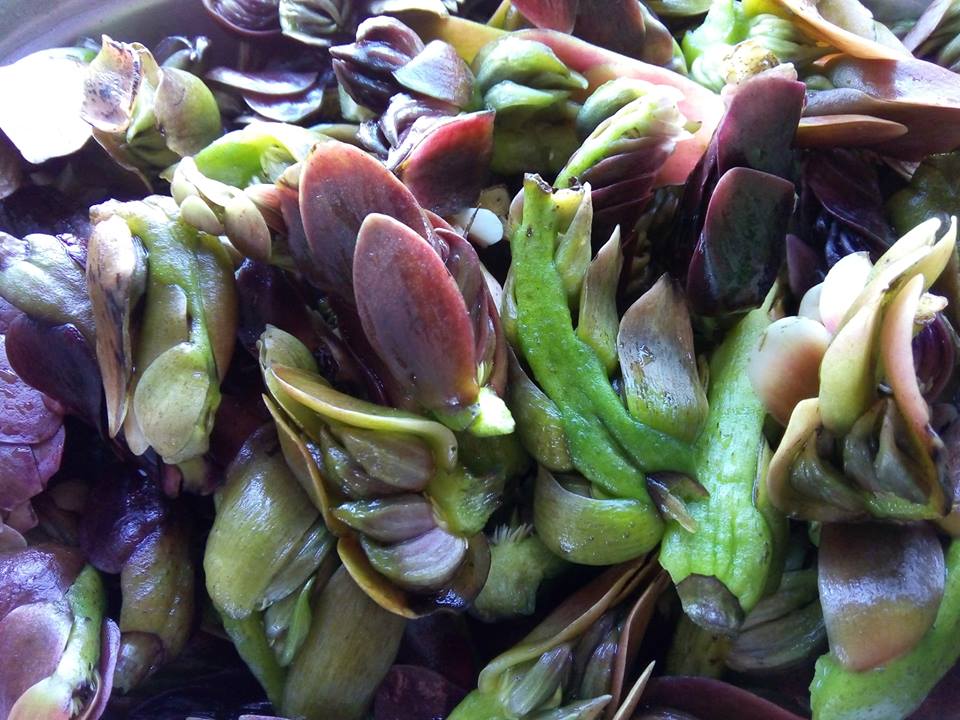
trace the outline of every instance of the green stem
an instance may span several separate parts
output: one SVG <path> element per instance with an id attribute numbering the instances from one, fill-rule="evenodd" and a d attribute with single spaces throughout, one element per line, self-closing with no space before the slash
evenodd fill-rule
<path id="1" fill-rule="evenodd" d="M 220 613 L 224 629 L 230 637 L 239 654 L 264 689 L 271 704 L 278 708 L 282 700 L 286 675 L 285 669 L 281 667 L 273 650 L 267 641 L 260 613 L 252 613 L 241 619 L 234 619 L 225 613 Z"/>
<path id="2" fill-rule="evenodd" d="M 696 524 L 696 533 L 688 532 L 675 522 L 669 522 L 659 559 L 677 584 L 693 574 L 716 578 L 735 596 L 744 612 L 749 612 L 763 594 L 769 574 L 773 571 L 786 524 L 782 517 L 754 505 L 754 490 L 763 438 L 764 407 L 750 385 L 746 369 L 751 354 L 769 321 L 766 308 L 760 308 L 747 315 L 731 332 L 713 356 L 710 367 L 709 412 L 705 429 L 695 445 L 697 478 L 710 494 L 706 499 L 689 501 L 688 509 Z"/>
<path id="3" fill-rule="evenodd" d="M 502 706 L 497 699 L 478 690 L 474 690 L 456 707 L 447 720 L 510 720 L 509 716 L 504 714 Z"/>
<path id="4" fill-rule="evenodd" d="M 610 494 L 639 500 L 651 505 L 651 520 L 656 515 L 646 491 L 644 472 L 667 469 L 688 473 L 693 469 L 690 447 L 633 419 L 608 381 L 606 371 L 593 349 L 576 336 L 562 281 L 553 258 L 559 213 L 550 193 L 538 178 L 528 176 L 525 185 L 524 221 L 513 238 L 512 247 L 519 342 L 524 355 L 539 383 L 559 408 L 575 466 L 589 479 Z"/>

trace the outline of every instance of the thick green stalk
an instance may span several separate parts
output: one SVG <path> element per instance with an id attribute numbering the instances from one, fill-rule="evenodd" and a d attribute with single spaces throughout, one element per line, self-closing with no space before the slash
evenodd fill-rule
<path id="1" fill-rule="evenodd" d="M 9 720 L 36 720 L 40 718 L 72 718 L 83 714 L 85 704 L 94 696 L 101 681 L 98 672 L 101 650 L 101 634 L 103 617 L 106 607 L 106 596 L 100 576 L 94 568 L 88 565 L 79 574 L 65 596 L 73 617 L 73 623 L 58 663 L 52 674 L 27 689 L 10 709 Z M 31 658 L 11 658 L 12 662 L 29 662 Z"/>
<path id="2" fill-rule="evenodd" d="M 593 349 L 576 336 L 561 277 L 554 262 L 555 241 L 558 230 L 558 211 L 550 191 L 539 178 L 528 176 L 525 183 L 524 221 L 514 235 L 512 247 L 519 344 L 538 381 L 560 410 L 572 457 L 576 468 L 606 492 L 621 497 L 634 498 L 650 504 L 650 522 L 661 522 L 646 493 L 644 472 L 667 469 L 688 472 L 692 469 L 690 450 L 688 446 L 631 418 L 608 380 L 606 371 Z"/>
<path id="3" fill-rule="evenodd" d="M 278 707 L 283 698 L 286 670 L 279 664 L 275 652 L 270 646 L 264 631 L 261 613 L 252 613 L 241 619 L 234 619 L 224 612 L 220 613 L 224 628 L 241 657 L 264 689 L 270 702 Z"/>
<path id="4" fill-rule="evenodd" d="M 697 480 L 710 492 L 707 499 L 689 501 L 688 510 L 697 527 L 695 534 L 686 530 L 675 522 L 668 523 L 659 560 L 678 585 L 693 574 L 716 579 L 735 597 L 743 612 L 749 612 L 761 597 L 774 566 L 786 527 L 785 519 L 754 505 L 754 486 L 758 476 L 758 465 L 764 440 L 762 431 L 765 414 L 763 406 L 751 387 L 746 371 L 749 358 L 769 320 L 766 308 L 751 311 L 734 329 L 713 356 L 710 368 L 709 413 L 705 429 L 695 446 Z"/>
<path id="5" fill-rule="evenodd" d="M 287 681 L 279 708 L 284 715 L 315 720 L 334 718 L 341 720 L 359 720 L 365 717 L 376 689 L 393 662 L 405 625 L 404 619 L 381 608 L 360 589 L 342 566 L 314 601 L 312 624 L 306 638 L 289 669 Z"/>
<path id="6" fill-rule="evenodd" d="M 494 695 L 483 693 L 478 690 L 474 690 L 458 705 L 447 720 L 509 720 L 509 716 L 505 715 L 500 700 Z"/>
<path id="7" fill-rule="evenodd" d="M 74 623 L 67 644 L 56 671 L 56 676 L 69 685 L 76 688 L 91 682 L 98 666 L 101 648 L 100 640 L 102 619 L 106 609 L 106 596 L 100 577 L 96 570 L 88 565 L 81 572 L 67 593 L 66 598 L 74 615 Z"/>

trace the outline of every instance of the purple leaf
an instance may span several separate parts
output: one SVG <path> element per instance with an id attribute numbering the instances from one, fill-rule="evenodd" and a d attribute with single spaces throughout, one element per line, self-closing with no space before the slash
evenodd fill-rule
<path id="1" fill-rule="evenodd" d="M 80 543 L 91 564 L 104 572 L 118 573 L 134 551 L 164 520 L 167 512 L 165 501 L 159 486 L 153 479 L 143 472 L 129 467 L 115 466 L 104 471 L 91 490 L 91 497 L 96 498 L 96 502 L 90 504 L 82 515 L 80 529 Z"/>
<path id="2" fill-rule="evenodd" d="M 591 194 L 594 210 L 594 234 L 604 238 L 609 237 L 615 226 L 631 228 L 648 202 L 658 173 L 672 153 L 675 143 L 669 139 L 649 137 L 629 141 L 629 150 L 602 160 L 588 170 L 579 178 L 582 183 L 590 183 L 592 190 Z"/>
<path id="3" fill-rule="evenodd" d="M 397 220 L 381 214 L 372 214 L 364 221 L 359 233 L 353 275 L 356 304 L 364 331 L 371 344 L 392 375 L 410 388 L 415 399 L 426 408 L 437 411 L 459 410 L 475 402 L 478 392 L 475 359 L 475 341 L 468 311 L 456 282 L 435 250 L 415 232 Z"/>
<path id="4" fill-rule="evenodd" d="M 458 114 L 458 109 L 445 103 L 422 97 L 415 97 L 405 94 L 398 94 L 392 97 L 389 105 L 375 125 L 380 131 L 394 153 L 400 151 L 409 133 L 418 119 L 425 116 L 432 117 L 453 116 Z"/>
<path id="5" fill-rule="evenodd" d="M 3 671 L 0 675 L 0 716 L 7 717 L 12 707 L 20 696 L 30 687 L 53 674 L 61 658 L 71 631 L 71 621 L 69 607 L 63 601 L 30 603 L 14 608 L 0 623 L 0 656 L 15 661 L 4 663 Z"/>
<path id="6" fill-rule="evenodd" d="M 719 178 L 720 174 L 717 167 L 717 157 L 718 149 L 716 143 L 712 141 L 696 167 L 689 176 L 675 214 L 673 242 L 659 247 L 659 252 L 667 261 L 672 274 L 681 278 L 685 276 L 690 259 L 699 239 L 707 209 L 709 195 Z"/>
<path id="7" fill-rule="evenodd" d="M 299 72 L 288 70 L 267 70 L 256 72 L 246 72 L 226 67 L 217 67 L 206 73 L 205 79 L 221 84 L 238 91 L 254 93 L 266 96 L 286 96 L 298 94 L 310 88 L 317 81 L 318 72 Z"/>
<path id="8" fill-rule="evenodd" d="M 276 195 L 287 239 L 287 243 L 299 271 L 314 285 L 320 284 L 321 271 L 322 265 L 318 264 L 315 268 L 310 255 L 310 250 L 307 242 L 301 210 L 300 196 L 298 187 L 291 187 L 281 180 L 276 183 Z"/>
<path id="9" fill-rule="evenodd" d="M 380 404 L 388 404 L 387 391 L 383 385 L 391 379 L 381 379 L 375 371 L 381 369 L 367 342 L 353 306 L 352 283 L 342 283 L 349 291 L 349 296 L 332 298 L 334 307 L 338 315 L 339 331 L 348 343 L 341 343 L 343 348 L 342 359 L 349 358 L 349 362 L 339 362 L 340 366 L 357 370 L 357 376 L 362 379 L 368 400 Z M 301 211 L 302 181 L 301 192 L 281 184 L 277 184 L 282 216 L 287 229 L 287 240 L 298 268 L 313 286 L 322 288 L 330 275 L 323 272 L 323 263 L 315 262 L 308 244 Z M 328 205 L 323 212 L 333 212 Z M 328 338 L 327 345 L 337 345 Z M 360 218 L 356 222 L 359 229 Z M 352 254 L 351 250 L 351 274 L 352 270 Z M 395 179 L 389 172 L 390 178 Z"/>
<path id="10" fill-rule="evenodd" d="M 717 163 L 721 174 L 734 167 L 745 167 L 788 178 L 792 159 L 792 143 L 803 109 L 805 85 L 780 73 L 768 71 L 752 78 L 738 87 L 731 100 L 726 113 L 720 122 L 713 141 L 718 148 Z"/>
<path id="11" fill-rule="evenodd" d="M 55 402 L 23 381 L 12 368 L 6 353 L 6 347 L 10 340 L 10 334 L 0 336 L 0 510 L 13 513 L 19 508 L 24 515 L 18 520 L 7 518 L 7 522 L 25 531 L 36 523 L 28 501 L 44 490 L 48 481 L 59 469 L 64 447 L 65 432 L 63 428 L 61 410 Z M 11 315 L 9 304 L 3 303 L 4 323 L 8 322 Z M 26 318 L 18 313 L 11 326 Z M 39 351 L 43 358 L 49 351 L 45 347 Z"/>
<path id="12" fill-rule="evenodd" d="M 790 289 L 795 298 L 801 298 L 811 288 L 823 280 L 824 274 L 820 268 L 820 259 L 818 253 L 805 243 L 796 235 L 788 234 L 786 240 L 786 259 Z"/>
<path id="13" fill-rule="evenodd" d="M 453 277 L 459 288 L 469 315 L 476 342 L 477 364 L 483 360 L 487 343 L 490 338 L 490 327 L 487 302 L 488 292 L 482 266 L 475 249 L 465 238 L 450 230 L 441 229 L 437 231 L 439 238 L 445 242 L 449 248 L 445 262 L 448 271 Z"/>
<path id="14" fill-rule="evenodd" d="M 12 367 L 25 381 L 62 405 L 65 409 L 96 428 L 101 423 L 102 389 L 99 369 L 94 352 L 81 332 L 73 325 L 51 325 L 23 315 L 13 322 L 8 332 L 6 341 L 8 358 Z"/>
<path id="15" fill-rule="evenodd" d="M 871 145 L 901 137 L 908 132 L 907 127 L 899 123 L 867 115 L 853 114 L 837 114 L 801 118 L 793 144 L 800 148 L 825 148 L 846 147 L 851 148 Z"/>
<path id="16" fill-rule="evenodd" d="M 52 437 L 40 443 L 33 445 L 0 443 L 0 477 L 3 481 L 0 491 L 0 509 L 10 510 L 27 501 L 44 490 L 48 481 L 59 469 L 64 447 L 65 433 L 62 425 Z"/>
<path id="17" fill-rule="evenodd" d="M 431 42 L 416 56 L 393 73 L 395 78 L 401 85 L 415 93 L 461 108 L 467 107 L 473 99 L 473 77 L 469 68 L 449 43 L 437 40 Z"/>
<path id="18" fill-rule="evenodd" d="M 645 713 L 653 709 L 669 709 L 679 713 L 685 713 L 699 720 L 802 720 L 798 716 L 741 688 L 715 679 L 700 677 L 667 676 L 654 678 L 649 682 L 641 699 L 640 707 L 634 717 L 643 720 L 648 717 Z"/>
<path id="19" fill-rule="evenodd" d="M 278 97 L 246 92 L 243 97 L 245 103 L 255 112 L 268 119 L 280 122 L 297 123 L 317 113 L 322 109 L 327 87 L 324 82 L 318 82 L 302 93 L 295 95 Z"/>
<path id="20" fill-rule="evenodd" d="M 670 66 L 674 51 L 673 39 L 666 27 L 656 19 L 642 3 L 631 0 L 580 0 L 579 12 L 573 32 L 577 36 L 593 44 L 624 55 L 662 66 Z"/>
<path id="21" fill-rule="evenodd" d="M 62 416 L 49 406 L 49 402 L 41 392 L 26 384 L 13 370 L 8 359 L 6 348 L 7 337 L 0 337 L 0 443 L 31 444 L 47 440 L 57 432 L 62 423 Z"/>
<path id="22" fill-rule="evenodd" d="M 316 340 L 311 319 L 307 309 L 307 300 L 286 273 L 277 267 L 249 260 L 244 261 L 236 275 L 239 305 L 239 327 L 238 334 L 240 342 L 252 355 L 256 356 L 256 344 L 268 324 L 275 326 L 293 335 L 310 348 L 316 349 Z"/>
<path id="23" fill-rule="evenodd" d="M 408 623 L 399 649 L 397 661 L 400 663 L 421 666 L 439 673 L 456 685 L 463 687 L 470 687 L 474 684 L 478 670 L 469 630 L 463 616 L 445 613 L 438 613 L 419 618 Z"/>
<path id="24" fill-rule="evenodd" d="M 697 312 L 710 315 L 740 310 L 759 305 L 775 279 L 783 257 L 787 226 L 794 207 L 794 189 L 791 182 L 763 172 L 739 167 L 728 171 L 717 184 L 710 201 L 701 237 L 690 263 L 687 279 L 687 295 Z"/>
<path id="25" fill-rule="evenodd" d="M 387 106 L 391 97 L 403 89 L 392 74 L 424 50 L 424 45 L 416 33 L 397 19 L 386 17 L 375 17 L 366 20 L 358 27 L 355 43 L 330 48 L 333 68 L 342 89 L 357 103 L 381 114 Z"/>
<path id="26" fill-rule="evenodd" d="M 680 278 L 686 275 L 691 256 L 698 247 L 710 204 L 710 196 L 722 175 L 732 168 L 740 166 L 782 177 L 788 177 L 792 158 L 792 143 L 803 104 L 803 85 L 778 71 L 767 71 L 743 83 L 730 98 L 728 106 L 706 151 L 688 180 L 676 215 L 677 219 L 672 244 L 658 248 L 669 259 L 671 271 Z"/>
<path id="27" fill-rule="evenodd" d="M 566 33 L 572 32 L 577 18 L 580 0 L 517 0 L 511 4 L 536 27 Z"/>
<path id="28" fill-rule="evenodd" d="M 224 27 L 231 31 L 244 37 L 253 38 L 270 35 L 280 34 L 279 15 L 279 0 L 203 0 L 204 7 L 211 16 Z"/>
<path id="29" fill-rule="evenodd" d="M 422 206 L 440 215 L 449 215 L 475 203 L 487 180 L 493 148 L 494 111 L 484 111 L 442 120 L 433 125 L 397 168 L 397 174 Z"/>
<path id="30" fill-rule="evenodd" d="M 804 181 L 828 214 L 865 238 L 868 246 L 878 257 L 896 238 L 885 217 L 883 196 L 881 192 L 876 164 L 867 162 L 862 155 L 842 149 L 810 152 L 806 158 L 803 170 Z M 850 178 L 857 178 L 857 182 L 851 183 Z"/>
<path id="31" fill-rule="evenodd" d="M 874 146 L 879 152 L 906 160 L 922 160 L 926 155 L 951 151 L 960 145 L 960 76 L 932 63 L 914 59 L 890 60 L 868 60 L 839 55 L 826 62 L 824 72 L 834 85 L 835 89 L 810 93 L 804 115 L 809 117 L 852 114 L 869 115 L 901 124 L 908 128 L 908 133 L 894 139 L 878 138 Z"/>
<path id="32" fill-rule="evenodd" d="M 59 545 L 40 545 L 0 553 L 0 621 L 17 607 L 31 603 L 60 601 L 84 566 L 83 557 L 77 550 Z"/>
<path id="33" fill-rule="evenodd" d="M 912 339 L 912 349 L 917 376 L 925 398 L 930 402 L 936 402 L 953 376 L 953 370 L 956 366 L 956 347 L 952 339 L 952 332 L 947 326 L 947 322 L 939 313 L 932 322 L 923 326 L 919 333 Z"/>
<path id="34" fill-rule="evenodd" d="M 466 691 L 450 682 L 442 675 L 430 669 L 409 665 L 394 665 L 388 672 L 378 689 L 374 699 L 373 720 L 430 720 L 447 717 L 466 695 Z"/>
<path id="35" fill-rule="evenodd" d="M 430 229 L 413 194 L 375 158 L 355 147 L 336 141 L 319 143 L 304 162 L 300 180 L 300 213 L 311 263 L 308 271 L 319 290 L 334 295 L 352 304 L 353 294 L 352 282 L 354 250 L 360 226 L 370 213 L 382 213 L 398 220 L 423 238 L 429 238 Z"/>

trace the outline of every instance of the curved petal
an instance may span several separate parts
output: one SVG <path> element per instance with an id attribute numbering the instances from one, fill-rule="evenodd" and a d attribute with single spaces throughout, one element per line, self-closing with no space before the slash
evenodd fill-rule
<path id="1" fill-rule="evenodd" d="M 468 66 L 457 54 L 454 48 L 447 43 L 440 41 L 432 41 L 419 53 L 393 73 L 396 80 L 406 88 L 418 94 L 461 108 L 467 107 L 473 99 L 473 76 Z"/>
<path id="2" fill-rule="evenodd" d="M 825 428 L 839 434 L 846 433 L 874 401 L 877 391 L 875 346 L 880 328 L 881 303 L 878 297 L 875 302 L 861 308 L 847 323 L 842 326 L 828 347 L 821 363 L 820 382 L 820 414 Z"/>
<path id="3" fill-rule="evenodd" d="M 658 710 L 668 717 L 676 717 L 675 713 L 684 713 L 678 717 L 709 718 L 713 720 L 802 720 L 798 716 L 765 699 L 736 686 L 712 678 L 664 676 L 651 679 L 641 700 L 641 708 L 650 711 Z M 645 719 L 652 716 L 641 713 L 634 717 Z M 653 713 L 652 717 L 664 717 Z"/>
<path id="4" fill-rule="evenodd" d="M 299 123 L 318 114 L 324 105 L 325 98 L 329 98 L 329 86 L 321 80 L 300 93 L 290 96 L 273 96 L 247 92 L 243 96 L 243 100 L 251 110 L 261 116 L 270 120 L 285 123 Z"/>
<path id="5" fill-rule="evenodd" d="M 562 644 L 574 641 L 587 632 L 610 610 L 630 596 L 651 574 L 653 566 L 642 558 L 609 568 L 568 598 L 555 609 L 517 645 L 493 659 L 480 674 L 477 687 L 483 692 L 495 692 L 503 678 L 514 668 L 537 658 Z"/>
<path id="6" fill-rule="evenodd" d="M 311 504 L 277 449 L 277 438 L 272 428 L 268 427 L 251 436 L 227 471 L 227 482 L 217 493 L 217 513 L 207 541 L 203 560 L 207 589 L 218 610 L 238 619 L 263 608 L 267 601 L 270 584 L 290 563 L 318 515 L 318 510 Z M 253 560 L 261 570 L 255 572 L 243 571 Z"/>
<path id="7" fill-rule="evenodd" d="M 467 553 L 457 572 L 447 585 L 433 593 L 415 593 L 404 590 L 390 582 L 374 568 L 356 536 L 350 535 L 341 538 L 337 549 L 344 566 L 354 580 L 377 604 L 395 614 L 410 618 L 417 618 L 442 610 L 458 612 L 465 610 L 480 591 L 486 579 L 490 564 L 490 550 L 484 535 L 479 534 L 468 540 Z"/>
<path id="8" fill-rule="evenodd" d="M 0 91 L 5 99 L 0 108 L 0 127 L 28 162 L 41 163 L 51 158 L 69 155 L 79 150 L 91 136 L 91 126 L 80 116 L 84 97 L 84 80 L 87 74 L 89 57 L 85 57 L 82 50 L 70 48 L 46 50 L 29 55 L 15 63 L 0 68 Z M 37 92 L 37 87 L 43 87 L 45 92 Z"/>
<path id="9" fill-rule="evenodd" d="M 122 426 L 129 404 L 128 389 L 133 373 L 134 353 L 130 331 L 131 316 L 135 306 L 143 292 L 146 281 L 146 262 L 143 249 L 138 241 L 134 239 L 126 221 L 118 215 L 97 223 L 90 237 L 88 249 L 87 278 L 96 324 L 96 349 L 106 400 L 109 434 L 114 437 Z"/>
<path id="10" fill-rule="evenodd" d="M 866 285 L 873 268 L 868 252 L 858 252 L 843 256 L 828 272 L 821 286 L 819 305 L 819 318 L 829 333 L 836 333 L 842 321 Z"/>
<path id="11" fill-rule="evenodd" d="M 341 504 L 333 510 L 333 514 L 345 524 L 379 542 L 390 543 L 405 541 L 423 534 L 437 526 L 430 503 L 420 495 L 400 495 L 381 499 L 363 500 Z"/>
<path id="12" fill-rule="evenodd" d="M 858 2 L 848 3 L 846 13 L 842 3 L 822 3 L 834 10 L 835 22 L 828 20 L 819 10 L 820 1 L 815 0 L 773 0 L 776 4 L 791 14 L 793 22 L 815 40 L 832 46 L 853 57 L 874 60 L 894 60 L 912 57 L 909 51 L 890 33 L 878 37 L 872 15 Z M 850 27 L 842 27 L 839 22 Z"/>
<path id="13" fill-rule="evenodd" d="M 391 545 L 382 545 L 361 536 L 360 540 L 369 560 L 375 569 L 400 587 L 416 592 L 437 591 L 453 578 L 466 556 L 467 550 L 467 540 L 451 534 L 441 528 L 437 527 L 417 537 Z"/>
<path id="14" fill-rule="evenodd" d="M 907 126 L 901 123 L 869 115 L 852 113 L 806 117 L 800 120 L 795 138 L 796 146 L 802 148 L 817 148 L 854 147 L 865 146 L 894 140 L 903 136 L 908 132 Z"/>
<path id="15" fill-rule="evenodd" d="M 917 275 L 905 285 L 892 301 L 885 315 L 880 333 L 880 348 L 883 355 L 884 376 L 893 392 L 898 407 L 908 424 L 914 438 L 918 440 L 928 453 L 942 444 L 930 424 L 930 410 L 919 386 L 913 351 L 914 326 L 924 284 L 922 275 Z"/>
<path id="16" fill-rule="evenodd" d="M 205 78 L 242 92 L 250 92 L 267 96 L 283 96 L 295 94 L 305 91 L 316 81 L 318 73 L 314 71 L 310 72 L 297 72 L 285 70 L 269 70 L 257 72 L 246 72 L 222 66 L 213 69 L 206 73 Z"/>
<path id="17" fill-rule="evenodd" d="M 685 301 L 677 283 L 664 275 L 655 285 L 628 308 L 620 322 L 617 344 L 627 406 L 632 415 L 649 426 L 691 442 L 698 436 L 706 419 L 708 408 L 707 398 L 700 381 L 694 351 L 693 332 Z"/>
<path id="18" fill-rule="evenodd" d="M 830 341 L 830 335 L 821 323 L 804 317 L 788 317 L 776 321 L 766 329 L 758 347 L 754 351 L 747 369 L 753 387 L 766 409 L 781 425 L 786 426 L 796 405 L 804 399 L 816 397 L 819 390 L 819 373 L 821 361 Z"/>
<path id="19" fill-rule="evenodd" d="M 864 524 L 830 524 L 823 527 L 818 558 L 820 596 L 831 650 L 844 667 L 861 672 L 883 665 L 913 649 L 934 622 L 946 586 L 944 555 L 934 529 L 929 524 L 909 526 L 868 523 Z"/>
<path id="20" fill-rule="evenodd" d="M 216 406 L 219 402 L 219 389 L 210 376 L 207 360 L 194 344 L 180 343 L 165 351 L 150 363 L 140 379 L 133 396 L 132 407 L 146 440 L 168 463 L 175 463 L 206 453 L 209 442 L 209 427 L 212 423 Z"/>
<path id="21" fill-rule="evenodd" d="M 279 34 L 280 30 L 278 12 L 279 0 L 202 0 L 204 7 L 212 18 L 228 30 L 239 35 L 252 39 Z"/>
<path id="22" fill-rule="evenodd" d="M 541 468 L 536 480 L 534 505 L 535 525 L 541 539 L 550 550 L 564 559 L 586 565 L 607 565 L 635 558 L 650 550 L 660 538 L 663 526 L 655 512 L 652 516 L 648 505 L 632 499 L 601 499 L 578 493 L 561 485 L 546 469 Z M 616 536 L 615 544 L 608 540 Z"/>
<path id="23" fill-rule="evenodd" d="M 363 401 L 339 392 L 323 382 L 315 374 L 289 367 L 275 366 L 264 373 L 268 383 L 274 378 L 281 388 L 295 400 L 324 418 L 350 426 L 374 430 L 388 430 L 399 433 L 406 433 L 422 438 L 431 446 L 438 464 L 448 470 L 456 464 L 458 443 L 453 433 L 442 424 L 408 413 Z"/>

